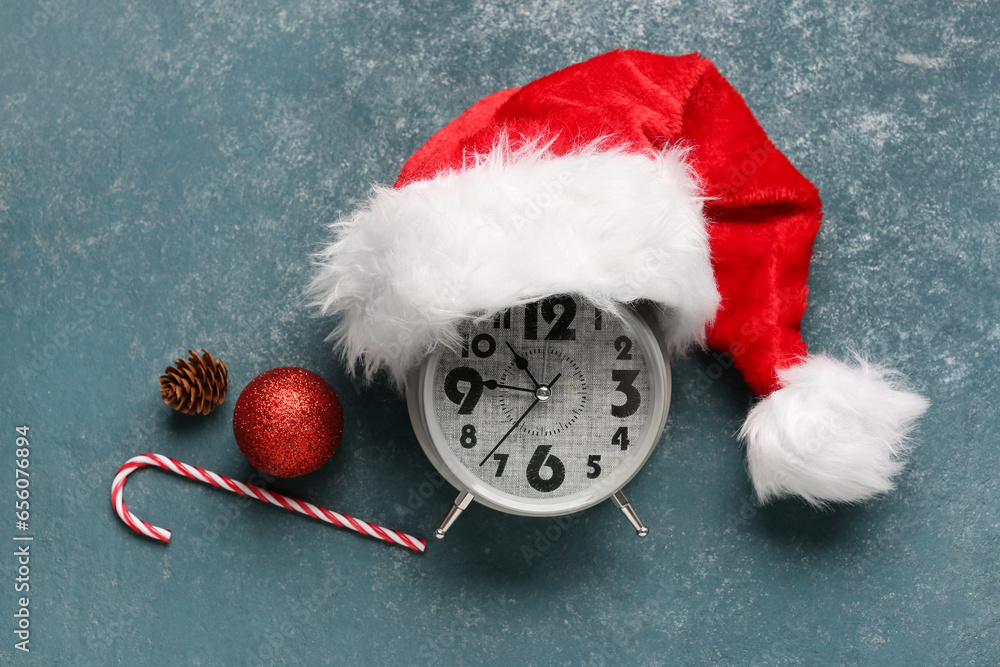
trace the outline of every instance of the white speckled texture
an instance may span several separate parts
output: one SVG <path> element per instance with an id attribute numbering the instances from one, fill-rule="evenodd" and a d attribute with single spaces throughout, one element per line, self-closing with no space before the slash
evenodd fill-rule
<path id="1" fill-rule="evenodd" d="M 291 2 L 83 3 L 55 0 L 0 5 L 0 469 L 0 539 L 11 545 L 15 425 L 31 426 L 31 655 L 13 650 L 14 558 L 0 558 L 0 612 L 9 618 L 0 653 L 3 664 L 553 664 L 995 664 L 1000 661 L 997 371 L 1000 339 L 997 237 L 1000 202 L 1000 31 L 994 2 L 546 2 Z M 402 400 L 387 388 L 352 385 L 323 340 L 332 323 L 310 318 L 300 297 L 310 275 L 307 256 L 325 240 L 325 223 L 352 208 L 374 182 L 392 181 L 402 163 L 430 134 L 482 96 L 616 47 L 705 54 L 734 83 L 777 144 L 821 190 L 827 215 L 816 245 L 804 331 L 814 347 L 842 358 L 854 347 L 905 372 L 933 404 L 917 432 L 912 461 L 894 494 L 869 505 L 821 513 L 794 502 L 756 508 L 735 435 L 752 396 L 737 374 L 709 356 L 693 355 L 676 366 L 673 409 L 662 444 L 628 492 L 652 533 L 639 541 L 610 503 L 558 522 L 506 516 L 475 506 L 422 557 L 154 471 L 133 474 L 125 498 L 135 513 L 175 532 L 169 547 L 142 540 L 115 518 L 108 489 L 116 467 L 135 454 L 151 450 L 243 480 L 253 473 L 232 441 L 231 416 L 238 390 L 264 369 L 293 364 L 318 372 L 340 393 L 346 420 L 345 436 L 332 462 L 307 477 L 274 484 L 279 491 L 427 537 L 454 498 L 417 448 Z M 205 348 L 228 362 L 232 387 L 228 401 L 206 419 L 172 415 L 160 401 L 156 376 L 188 348 Z"/>

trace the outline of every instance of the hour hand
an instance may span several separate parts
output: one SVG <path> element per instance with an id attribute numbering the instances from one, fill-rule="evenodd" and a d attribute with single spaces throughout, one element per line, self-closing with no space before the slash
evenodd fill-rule
<path id="1" fill-rule="evenodd" d="M 495 390 L 499 388 L 519 391 L 531 393 L 535 393 L 534 389 L 501 384 L 494 380 L 486 380 L 482 383 L 485 388 L 492 390 Z"/>
<path id="2" fill-rule="evenodd" d="M 524 357 L 518 354 L 510 344 L 511 343 L 505 341 L 505 343 L 510 350 L 514 358 L 514 361 L 517 368 L 526 372 L 528 376 L 534 384 L 536 388 L 540 385 L 538 382 L 533 376 L 528 368 L 528 360 Z"/>

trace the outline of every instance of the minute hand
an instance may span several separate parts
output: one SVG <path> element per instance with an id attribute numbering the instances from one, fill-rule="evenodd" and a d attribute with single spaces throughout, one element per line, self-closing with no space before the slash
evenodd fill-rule
<path id="1" fill-rule="evenodd" d="M 489 459 L 503 443 L 528 415 L 532 410 L 540 401 L 537 397 L 532 403 L 505 434 L 495 446 L 490 451 L 479 464 L 481 468 Z M 550 388 L 556 383 L 562 374 L 557 374 L 547 386 Z"/>

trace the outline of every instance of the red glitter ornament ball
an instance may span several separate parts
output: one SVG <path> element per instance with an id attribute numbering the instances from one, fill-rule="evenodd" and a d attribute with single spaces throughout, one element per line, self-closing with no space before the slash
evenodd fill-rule
<path id="1" fill-rule="evenodd" d="M 253 466 L 264 472 L 277 477 L 296 477 L 315 471 L 331 457 L 339 445 L 343 430 L 343 414 L 338 396 L 325 380 L 308 370 L 294 367 L 281 367 L 264 372 L 251 381 L 241 393 L 234 410 L 233 426 L 235 438 L 241 451 Z"/>

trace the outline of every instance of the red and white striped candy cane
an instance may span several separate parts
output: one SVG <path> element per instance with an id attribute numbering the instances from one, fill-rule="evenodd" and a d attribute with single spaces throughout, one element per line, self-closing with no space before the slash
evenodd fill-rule
<path id="1" fill-rule="evenodd" d="M 137 517 L 129 511 L 123 499 L 123 490 L 127 477 L 134 471 L 145 466 L 153 466 L 242 495 L 298 512 L 341 528 L 353 530 L 362 534 L 423 553 L 426 547 L 426 541 L 403 533 L 385 528 L 316 506 L 312 504 L 237 481 L 227 477 L 157 454 L 148 453 L 131 458 L 119 468 L 112 485 L 112 500 L 118 516 L 134 530 L 146 536 L 165 543 L 170 541 L 171 531 L 153 525 Z"/>

